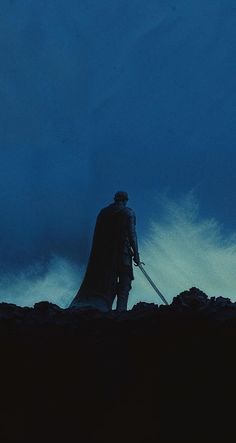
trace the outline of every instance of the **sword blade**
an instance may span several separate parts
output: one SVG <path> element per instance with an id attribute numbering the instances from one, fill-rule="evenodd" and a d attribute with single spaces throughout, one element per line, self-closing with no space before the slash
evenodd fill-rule
<path id="1" fill-rule="evenodd" d="M 157 293 L 161 299 L 164 303 L 164 304 L 168 305 L 168 303 L 164 296 L 157 287 L 147 273 L 143 267 L 142 264 L 140 264 L 138 265 L 140 269 L 146 278 L 148 280 L 150 284 Z"/>

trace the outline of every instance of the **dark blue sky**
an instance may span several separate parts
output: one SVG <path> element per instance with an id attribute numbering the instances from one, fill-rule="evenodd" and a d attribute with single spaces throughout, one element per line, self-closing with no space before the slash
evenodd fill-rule
<path id="1" fill-rule="evenodd" d="M 2 0 L 0 18 L 0 55 L 1 59 L 0 82 L 0 192 L 1 204 L 0 237 L 1 241 L 0 258 L 2 271 L 23 269 L 29 264 L 39 261 L 47 267 L 48 258 L 54 253 L 83 263 L 87 258 L 92 229 L 97 211 L 109 202 L 117 189 L 126 189 L 130 195 L 130 204 L 137 212 L 140 237 L 144 233 L 149 219 L 157 211 L 155 198 L 163 194 L 175 199 L 192 191 L 200 205 L 200 215 L 217 219 L 227 231 L 236 231 L 236 183 L 235 172 L 236 150 L 236 9 L 234 0 L 221 1 L 193 0 L 134 0 L 128 4 L 122 0 L 94 0 L 10 1 Z"/>

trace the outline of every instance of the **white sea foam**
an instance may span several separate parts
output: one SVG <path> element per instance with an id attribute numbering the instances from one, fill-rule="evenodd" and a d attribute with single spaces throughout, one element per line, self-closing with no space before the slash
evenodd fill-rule
<path id="1" fill-rule="evenodd" d="M 227 237 L 223 236 L 223 230 L 215 219 L 203 219 L 199 217 L 199 206 L 190 194 L 178 203 L 165 199 L 162 205 L 162 211 L 151 221 L 147 234 L 140 242 L 141 259 L 146 263 L 145 269 L 169 301 L 178 293 L 193 286 L 197 286 L 211 296 L 224 296 L 236 301 L 236 283 L 235 279 L 236 259 L 236 239 L 234 235 Z M 133 284 L 133 289 L 130 299 L 130 306 L 141 300 L 149 302 L 161 302 L 139 269 L 134 273 L 136 278 Z"/>
<path id="2" fill-rule="evenodd" d="M 35 264 L 21 272 L 14 275 L 8 274 L 1 276 L 0 289 L 0 299 L 5 302 L 11 303 L 15 303 L 22 306 L 31 306 L 35 303 L 44 300 L 57 304 L 62 307 L 67 307 L 75 294 L 81 281 L 81 275 L 79 267 L 68 259 L 57 256 L 53 256 L 49 264 L 47 272 L 41 273 L 41 264 Z"/>

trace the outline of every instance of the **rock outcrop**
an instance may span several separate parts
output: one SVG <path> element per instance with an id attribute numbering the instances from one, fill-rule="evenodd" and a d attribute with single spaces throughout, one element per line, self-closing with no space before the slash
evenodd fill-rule
<path id="1" fill-rule="evenodd" d="M 139 303 L 130 311 L 122 313 L 110 312 L 105 314 L 95 310 L 62 309 L 56 305 L 46 302 L 36 303 L 33 309 L 5 303 L 0 303 L 1 394 L 1 421 L 0 434 L 2 442 L 87 442 L 193 442 L 232 441 L 231 436 L 234 431 L 234 401 L 236 393 L 235 379 L 236 363 L 234 352 L 236 337 L 236 305 L 224 297 L 210 298 L 196 287 L 177 295 L 169 306 Z"/>

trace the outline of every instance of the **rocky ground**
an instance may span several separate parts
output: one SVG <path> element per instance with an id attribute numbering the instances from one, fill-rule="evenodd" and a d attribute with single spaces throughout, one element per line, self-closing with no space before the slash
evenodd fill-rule
<path id="1" fill-rule="evenodd" d="M 1 442 L 99 442 L 214 442 L 230 442 L 236 439 L 235 412 L 236 386 L 235 376 L 236 370 L 235 348 L 236 334 L 236 305 L 224 297 L 210 298 L 195 287 L 175 297 L 170 306 L 158 306 L 153 304 L 139 303 L 131 311 L 122 313 L 111 312 L 106 314 L 95 311 L 82 311 L 75 309 L 63 309 L 47 302 L 38 303 L 32 308 L 22 308 L 12 304 L 0 303 L 1 387 L 1 415 L 0 438 Z"/>

